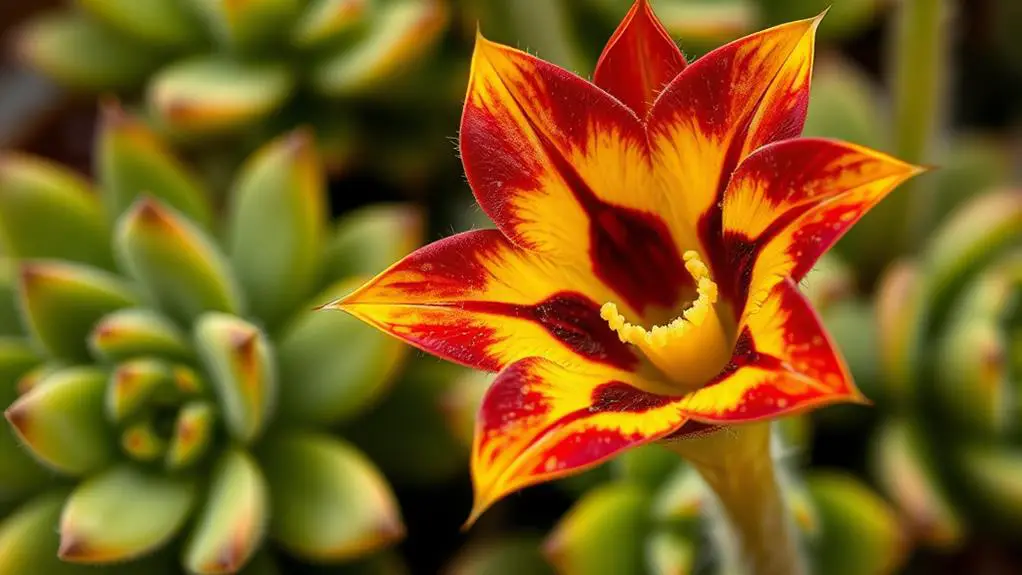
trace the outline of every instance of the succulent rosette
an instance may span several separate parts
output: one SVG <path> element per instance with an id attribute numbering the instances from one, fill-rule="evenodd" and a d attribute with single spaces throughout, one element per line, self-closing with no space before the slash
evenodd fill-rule
<path id="1" fill-rule="evenodd" d="M 141 92 L 141 101 L 158 127 L 181 141 L 257 139 L 302 124 L 312 124 L 329 167 L 354 161 L 371 162 L 385 153 L 393 173 L 395 157 L 407 152 L 413 123 L 420 132 L 428 129 L 426 110 L 438 102 L 452 109 L 458 95 L 455 83 L 436 78 L 454 75 L 458 63 L 437 56 L 451 16 L 444 0 L 260 0 L 239 3 L 228 0 L 83 0 L 66 9 L 42 14 L 21 27 L 14 48 L 25 62 L 65 86 L 90 93 L 116 92 L 129 99 Z M 402 135 L 380 129 L 388 115 L 402 118 L 392 124 Z"/>
<path id="2" fill-rule="evenodd" d="M 385 548 L 403 536 L 402 519 L 388 483 L 365 454 L 327 430 L 352 419 L 380 397 L 401 364 L 403 345 L 349 319 L 324 317 L 313 309 L 357 285 L 357 277 L 416 244 L 420 225 L 416 212 L 404 206 L 374 206 L 354 214 L 334 230 L 328 229 L 324 171 L 309 133 L 300 130 L 268 143 L 249 158 L 233 181 L 222 217 L 215 217 L 202 186 L 140 122 L 108 107 L 97 143 L 97 189 L 70 171 L 40 159 L 9 152 L 0 159 L 0 233 L 6 253 L 0 367 L 7 425 L 0 435 L 0 495 L 11 504 L 24 500 L 0 525 L 0 573 L 79 573 L 85 564 L 132 566 L 153 554 L 179 554 L 181 567 L 192 573 L 273 572 L 273 557 L 260 551 L 268 540 L 291 556 L 318 562 L 345 561 Z"/>
<path id="3" fill-rule="evenodd" d="M 1016 189 L 999 189 L 978 195 L 957 208 L 933 234 L 919 257 L 893 265 L 882 283 L 877 302 L 877 316 L 885 390 L 891 416 L 878 433 L 874 461 L 878 479 L 902 511 L 915 537 L 930 545 L 946 549 L 960 546 L 971 534 L 1016 537 L 1022 524 L 1022 498 L 1018 489 L 1022 458 L 1022 429 L 1019 425 L 1019 399 L 1022 385 L 1022 192 Z"/>
<path id="4" fill-rule="evenodd" d="M 460 131 L 460 152 L 475 198 L 497 227 L 454 235 L 416 251 L 332 305 L 432 354 L 498 375 L 484 397 L 476 423 L 472 457 L 475 503 L 470 521 L 509 492 L 588 469 L 629 448 L 662 440 L 691 460 L 722 499 L 732 520 L 747 529 L 744 544 L 757 547 L 765 520 L 784 536 L 783 513 L 760 514 L 778 499 L 771 459 L 768 420 L 829 403 L 864 400 L 798 285 L 817 260 L 860 217 L 900 183 L 922 170 L 878 152 L 835 140 L 799 138 L 806 114 L 818 17 L 778 26 L 729 43 L 689 64 L 644 0 L 635 2 L 603 52 L 591 82 L 523 52 L 478 37 Z M 753 562 L 772 560 L 764 547 L 747 549 Z"/>

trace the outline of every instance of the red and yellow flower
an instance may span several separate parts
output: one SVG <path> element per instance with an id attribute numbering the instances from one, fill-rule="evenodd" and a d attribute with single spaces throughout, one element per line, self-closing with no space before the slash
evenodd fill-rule
<path id="1" fill-rule="evenodd" d="M 839 354 L 797 286 L 819 257 L 872 206 L 920 169 L 863 147 L 832 140 L 799 138 L 806 117 L 818 18 L 789 23 L 737 40 L 688 64 L 644 0 L 637 1 L 605 48 L 591 82 L 513 48 L 477 38 L 460 132 L 460 152 L 473 194 L 498 229 L 460 233 L 417 250 L 350 295 L 331 304 L 427 352 L 474 368 L 500 372 L 485 396 L 477 421 L 471 464 L 476 496 L 473 518 L 508 492 L 590 468 L 630 446 L 700 433 L 719 426 L 766 420 L 835 401 L 862 401 Z"/>

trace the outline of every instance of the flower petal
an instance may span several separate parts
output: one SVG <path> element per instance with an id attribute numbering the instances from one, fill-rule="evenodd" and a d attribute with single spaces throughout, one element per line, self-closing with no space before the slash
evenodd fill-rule
<path id="1" fill-rule="evenodd" d="M 687 222 L 698 234 L 707 253 L 717 255 L 721 225 L 720 202 L 730 175 L 743 158 L 760 146 L 800 134 L 806 115 L 818 17 L 781 25 L 726 44 L 692 63 L 663 90 L 649 114 L 648 128 L 654 164 L 661 168 L 664 187 L 685 202 L 676 202 L 677 218 Z M 710 261 L 715 276 L 721 276 L 727 269 L 722 261 Z"/>
<path id="2" fill-rule="evenodd" d="M 640 358 L 612 332 L 600 315 L 600 303 L 608 300 L 610 292 L 592 278 L 586 278 L 574 268 L 556 265 L 543 255 L 531 254 L 513 245 L 496 230 L 478 230 L 451 236 L 414 252 L 353 293 L 327 306 L 344 309 L 358 318 L 425 351 L 474 368 L 495 372 L 522 358 L 541 355 L 566 365 L 605 364 L 629 371 L 637 366 Z"/>
<path id="3" fill-rule="evenodd" d="M 764 146 L 746 158 L 735 171 L 725 192 L 723 211 L 723 240 L 727 269 L 731 270 L 733 283 L 725 288 L 735 302 L 744 302 L 747 297 L 762 299 L 778 281 L 789 275 L 798 283 L 823 254 L 867 211 L 904 180 L 920 172 L 920 168 L 904 163 L 884 154 L 852 144 L 826 139 L 792 139 Z"/>
<path id="4" fill-rule="evenodd" d="M 682 244 L 675 244 L 679 232 L 658 215 L 663 205 L 663 192 L 653 184 L 646 137 L 642 124 L 634 113 L 607 93 L 571 73 L 522 52 L 478 38 L 475 49 L 460 134 L 460 147 L 466 174 L 481 207 L 514 244 L 591 272 L 639 312 L 648 304 L 670 307 L 676 304 L 681 287 L 690 283 L 680 258 Z"/>
<path id="5" fill-rule="evenodd" d="M 776 285 L 768 298 L 758 308 L 747 308 L 739 327 L 739 336 L 732 359 L 722 373 L 704 387 L 686 396 L 681 402 L 681 412 L 697 421 L 714 424 L 737 423 L 765 420 L 805 410 L 812 406 L 843 401 L 860 402 L 866 401 L 854 385 L 843 360 L 837 353 L 814 311 L 791 279 L 787 278 Z"/>
<path id="6" fill-rule="evenodd" d="M 629 374 L 608 369 L 592 372 L 569 370 L 545 358 L 531 357 L 510 365 L 495 380 L 484 397 L 477 422 L 472 455 L 472 473 L 475 489 L 475 502 L 469 524 L 498 499 L 521 488 L 572 474 L 597 465 L 626 448 L 658 439 L 679 428 L 687 420 L 679 411 L 680 397 L 647 392 L 657 383 L 640 380 Z"/>
<path id="7" fill-rule="evenodd" d="M 644 118 L 661 90 L 685 68 L 686 62 L 682 53 L 656 16 L 648 0 L 636 0 L 605 47 L 596 66 L 593 78 L 594 83 L 608 92 L 634 111 L 640 118 Z"/>

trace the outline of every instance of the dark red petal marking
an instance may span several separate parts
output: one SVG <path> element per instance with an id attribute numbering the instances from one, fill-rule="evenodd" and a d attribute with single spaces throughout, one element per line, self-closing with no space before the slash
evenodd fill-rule
<path id="1" fill-rule="evenodd" d="M 633 413 L 641 413 L 662 407 L 680 398 L 656 394 L 644 391 L 626 383 L 618 381 L 613 381 L 594 388 L 592 395 L 592 405 L 588 410 L 589 414 L 602 412 Z"/>
<path id="2" fill-rule="evenodd" d="M 641 314 L 651 305 L 669 308 L 677 304 L 683 287 L 693 287 L 692 278 L 687 273 L 667 225 L 658 215 L 608 203 L 598 198 L 572 165 L 560 154 L 544 136 L 540 136 L 547 150 L 551 162 L 588 216 L 590 241 L 589 253 L 594 274 L 630 306 Z"/>
<path id="3" fill-rule="evenodd" d="M 643 118 L 662 89 L 686 67 L 685 57 L 656 16 L 647 0 L 637 0 L 606 45 L 596 66 L 593 78 L 594 83 L 616 97 Z"/>
<path id="4" fill-rule="evenodd" d="M 622 139 L 621 146 L 646 147 L 647 141 L 641 124 L 632 112 L 607 94 L 575 75 L 525 54 L 514 54 L 526 85 L 517 89 L 513 84 L 508 86 L 513 96 L 517 92 L 542 95 L 542 103 L 515 102 L 521 110 L 542 109 L 544 117 L 535 118 L 524 112 L 525 125 L 503 108 L 484 109 L 470 102 L 464 108 L 460 137 L 462 157 L 468 179 L 479 204 L 510 240 L 528 249 L 537 249 L 516 232 L 522 217 L 511 204 L 517 194 L 541 193 L 543 171 L 552 169 L 561 177 L 574 198 L 588 215 L 590 228 L 589 256 L 594 274 L 640 314 L 649 306 L 672 307 L 677 303 L 682 288 L 691 283 L 667 225 L 655 214 L 611 204 L 601 199 L 584 178 L 566 157 L 569 150 L 587 150 L 594 130 L 604 130 Z M 526 129 L 539 140 L 538 149 L 534 149 Z M 500 95 L 492 94 L 494 100 L 500 100 Z"/>
<path id="5" fill-rule="evenodd" d="M 761 353 L 756 347 L 753 335 L 747 327 L 741 331 L 736 342 L 732 356 L 728 363 L 719 374 L 710 380 L 704 387 L 715 385 L 725 380 L 741 368 L 753 366 L 767 370 L 775 371 L 784 369 L 784 361 L 772 355 Z"/>
<path id="6" fill-rule="evenodd" d="M 602 318 L 599 311 L 600 305 L 580 293 L 567 291 L 558 293 L 535 305 L 522 305 L 497 302 L 482 302 L 472 301 L 460 302 L 456 305 L 464 310 L 531 320 L 539 324 L 566 346 L 586 359 L 630 371 L 638 365 L 639 358 L 628 344 L 622 342 Z"/>

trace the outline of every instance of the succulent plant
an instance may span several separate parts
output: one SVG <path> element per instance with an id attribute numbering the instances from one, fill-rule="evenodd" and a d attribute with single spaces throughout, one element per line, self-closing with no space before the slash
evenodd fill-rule
<path id="1" fill-rule="evenodd" d="M 140 121 L 108 108 L 97 142 L 97 188 L 60 166 L 12 152 L 0 157 L 0 236 L 6 256 L 0 302 L 0 383 L 9 424 L 0 433 L 0 500 L 21 504 L 0 526 L 0 573 L 22 573 L 44 564 L 48 573 L 79 573 L 80 564 L 122 564 L 157 552 L 179 554 L 182 566 L 191 573 L 234 573 L 248 565 L 256 572 L 272 568 L 271 554 L 259 552 L 268 538 L 287 554 L 314 561 L 338 561 L 363 556 L 397 541 L 403 534 L 402 520 L 389 484 L 364 454 L 327 430 L 351 419 L 377 401 L 399 368 L 406 349 L 353 319 L 313 311 L 418 242 L 421 222 L 416 211 L 402 205 L 370 206 L 352 214 L 333 230 L 328 229 L 323 169 L 308 131 L 298 130 L 265 145 L 245 162 L 231 187 L 224 217 L 214 217 L 201 185 Z"/>
<path id="2" fill-rule="evenodd" d="M 890 270 L 881 286 L 877 302 L 881 356 L 890 419 L 878 434 L 874 462 L 879 480 L 899 506 L 918 539 L 938 547 L 955 547 L 974 531 L 1017 535 L 1022 527 L 1022 493 L 1018 489 L 1022 468 L 1022 428 L 1019 424 L 1019 400 L 1022 385 L 1022 192 L 1011 188 L 977 196 L 955 211 L 930 239 L 927 248 L 918 258 L 901 262 Z"/>
<path id="3" fill-rule="evenodd" d="M 79 0 L 67 9 L 45 14 L 29 22 L 19 33 L 15 48 L 23 60 L 64 85 L 92 93 L 112 91 L 127 96 L 139 93 L 155 124 L 180 139 L 251 136 L 262 138 L 302 123 L 313 123 L 329 166 L 354 160 L 373 161 L 381 152 L 392 156 L 410 147 L 405 143 L 416 129 L 424 130 L 437 103 L 456 105 L 462 84 L 443 80 L 458 69 L 450 58 L 431 58 L 439 49 L 451 16 L 446 0 L 260 0 L 240 3 L 223 0 Z M 382 124 L 401 128 L 400 136 L 380 129 Z M 426 146 L 417 141 L 421 156 Z"/>

